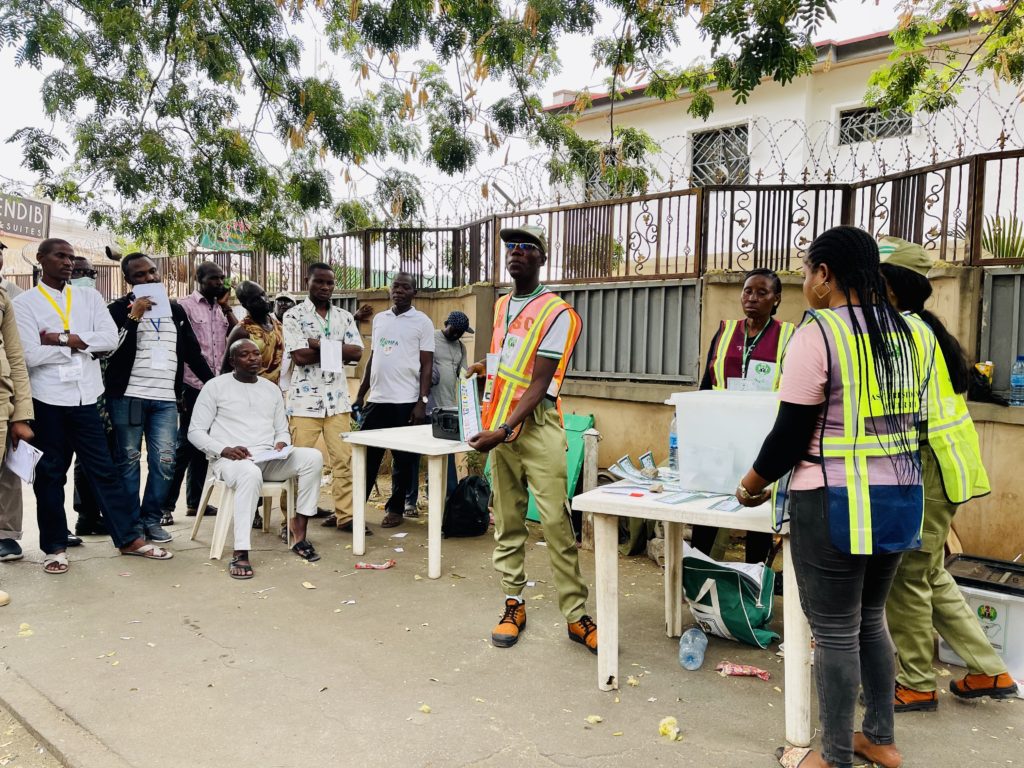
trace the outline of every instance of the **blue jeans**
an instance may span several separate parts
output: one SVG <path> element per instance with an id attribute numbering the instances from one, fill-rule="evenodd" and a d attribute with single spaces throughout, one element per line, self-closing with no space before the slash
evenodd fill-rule
<path id="1" fill-rule="evenodd" d="M 115 545 L 121 549 L 142 537 L 139 515 L 138 496 L 130 497 L 110 453 L 102 420 L 95 404 L 79 406 L 56 406 L 34 399 L 34 445 L 44 453 L 36 468 L 34 490 L 37 502 L 37 516 L 40 534 L 40 547 L 44 553 L 51 554 L 66 549 L 68 529 L 64 506 L 64 489 L 73 454 L 77 455 L 83 466 Z"/>
<path id="2" fill-rule="evenodd" d="M 137 499 L 140 487 L 140 461 L 143 436 L 145 436 L 148 458 L 148 477 L 141 505 L 140 518 L 146 528 L 159 525 L 164 502 L 168 495 L 174 476 L 178 418 L 176 402 L 140 399 L 133 397 L 108 398 L 108 408 L 114 430 L 116 445 L 115 460 L 123 477 L 127 492 Z"/>

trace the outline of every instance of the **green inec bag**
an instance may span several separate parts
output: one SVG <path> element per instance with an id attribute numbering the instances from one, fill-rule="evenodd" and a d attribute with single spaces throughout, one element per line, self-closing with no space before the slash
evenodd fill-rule
<path id="1" fill-rule="evenodd" d="M 771 620 L 773 607 L 774 571 L 763 565 L 748 565 L 737 563 L 718 563 L 697 550 L 684 544 L 683 583 L 685 597 L 694 618 L 705 632 L 728 639 L 742 642 L 762 648 L 779 639 L 778 635 L 766 628 Z"/>

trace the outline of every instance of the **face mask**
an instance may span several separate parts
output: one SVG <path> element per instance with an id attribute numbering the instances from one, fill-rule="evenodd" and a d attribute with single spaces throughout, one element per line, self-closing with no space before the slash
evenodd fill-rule
<path id="1" fill-rule="evenodd" d="M 96 283 L 96 279 L 89 277 L 79 277 L 77 278 L 73 278 L 69 281 L 72 286 L 90 288 L 94 288 Z"/>

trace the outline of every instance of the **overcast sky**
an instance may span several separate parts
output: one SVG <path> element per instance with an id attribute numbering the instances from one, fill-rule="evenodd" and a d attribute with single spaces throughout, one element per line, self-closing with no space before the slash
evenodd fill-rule
<path id="1" fill-rule="evenodd" d="M 21 167 L 20 145 L 6 143 L 6 139 L 19 128 L 29 126 L 51 129 L 51 123 L 45 118 L 40 98 L 40 90 L 45 73 L 14 65 L 14 50 L 0 50 L 0 82 L 4 83 L 4 110 L 0 112 L 0 163 L 0 190 L 7 190 L 10 178 L 30 187 L 33 180 L 31 174 Z M 897 0 L 862 1 L 858 0 L 840 0 L 834 5 L 838 23 L 828 23 L 818 38 L 841 40 L 890 29 L 895 25 Z M 602 91 L 606 73 L 594 71 L 590 51 L 592 38 L 573 37 L 564 40 L 559 52 L 563 65 L 562 71 L 551 79 L 543 97 L 545 103 L 551 103 L 553 92 L 561 89 L 578 90 L 590 86 L 596 91 Z M 305 41 L 303 70 L 333 73 L 343 85 L 356 82 L 347 63 L 331 55 L 329 49 L 319 42 L 317 28 L 313 23 L 306 23 L 295 30 Z M 685 65 L 708 52 L 708 46 L 700 40 L 693 27 L 684 21 L 680 28 L 682 43 L 672 56 L 673 61 Z M 505 157 L 505 148 L 491 155 L 481 155 L 480 169 L 500 165 Z M 514 160 L 530 151 L 525 141 L 512 141 L 509 159 Z M 327 167 L 339 177 L 343 170 L 338 163 L 330 162 Z M 605 30 L 611 30 L 616 20 L 610 17 L 601 22 Z M 264 150 L 275 155 L 283 152 L 280 147 L 267 146 Z M 439 174 L 426 170 L 423 176 L 443 180 Z M 67 138 L 60 125 L 52 127 L 57 135 Z M 366 184 L 360 182 L 358 192 L 364 194 L 370 190 Z M 343 196 L 345 189 L 339 180 L 335 193 Z M 501 84 L 491 84 L 491 88 L 500 93 Z M 482 93 L 486 101 L 491 94 Z M 68 212 L 55 211 L 59 216 Z"/>

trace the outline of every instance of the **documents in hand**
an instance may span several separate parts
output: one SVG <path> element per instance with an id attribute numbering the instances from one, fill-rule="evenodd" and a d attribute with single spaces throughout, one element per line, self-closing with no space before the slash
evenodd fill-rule
<path id="1" fill-rule="evenodd" d="M 276 460 L 281 460 L 287 458 L 292 451 L 292 445 L 287 445 L 279 450 L 270 449 L 254 454 L 251 458 L 256 463 L 261 463 Z"/>
<path id="2" fill-rule="evenodd" d="M 462 441 L 466 441 L 482 431 L 481 409 L 477 393 L 477 375 L 473 374 L 470 378 L 459 378 L 459 421 L 460 437 Z"/>
<path id="3" fill-rule="evenodd" d="M 8 468 L 26 483 L 34 483 L 36 466 L 43 455 L 42 451 L 31 445 L 26 440 L 20 440 L 17 448 L 8 448 L 5 461 Z"/>
<path id="4" fill-rule="evenodd" d="M 136 298 L 150 298 L 153 302 L 153 307 L 146 311 L 143 317 L 149 319 L 170 318 L 172 314 L 166 287 L 163 283 L 146 283 L 133 286 L 132 291 Z"/>
<path id="5" fill-rule="evenodd" d="M 343 373 L 344 369 L 342 340 L 325 339 L 320 339 L 320 364 L 321 368 L 324 372 Z"/>

